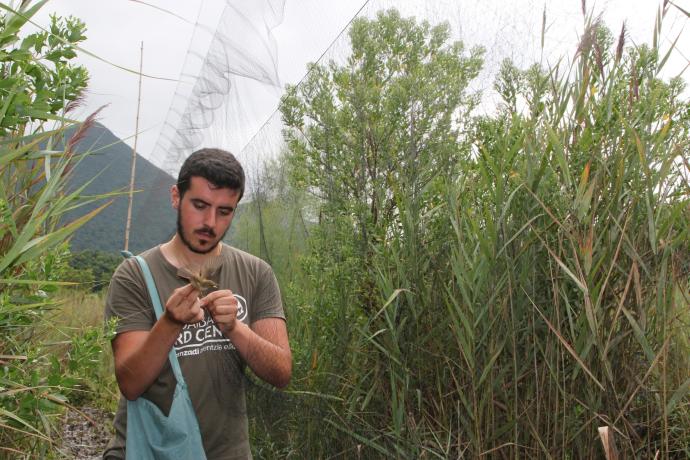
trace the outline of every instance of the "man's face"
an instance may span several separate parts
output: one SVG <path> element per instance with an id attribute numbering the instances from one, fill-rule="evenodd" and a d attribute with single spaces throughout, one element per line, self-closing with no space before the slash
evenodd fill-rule
<path id="1" fill-rule="evenodd" d="M 202 177 L 194 176 L 190 178 L 190 186 L 182 198 L 176 185 L 172 190 L 172 197 L 173 205 L 178 211 L 177 232 L 184 244 L 194 253 L 205 254 L 213 250 L 225 235 L 231 224 L 239 199 L 239 192 L 228 188 L 218 188 Z"/>

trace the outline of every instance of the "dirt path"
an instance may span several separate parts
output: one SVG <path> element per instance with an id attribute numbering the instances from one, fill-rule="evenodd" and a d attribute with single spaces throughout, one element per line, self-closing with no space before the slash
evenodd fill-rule
<path id="1" fill-rule="evenodd" d="M 63 419 L 62 436 L 62 446 L 57 450 L 66 458 L 78 460 L 91 460 L 100 459 L 104 449 L 111 438 L 111 431 L 113 414 L 96 408 L 88 407 L 78 408 L 82 413 L 72 410 L 68 410 Z"/>

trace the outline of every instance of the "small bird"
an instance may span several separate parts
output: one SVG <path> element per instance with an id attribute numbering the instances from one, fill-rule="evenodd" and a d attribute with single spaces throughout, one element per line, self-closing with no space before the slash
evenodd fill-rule
<path id="1" fill-rule="evenodd" d="M 185 267 L 179 267 L 177 274 L 182 278 L 187 279 L 192 286 L 201 293 L 203 293 L 210 289 L 217 289 L 218 285 L 209 278 L 212 267 L 208 264 L 197 268 Z"/>

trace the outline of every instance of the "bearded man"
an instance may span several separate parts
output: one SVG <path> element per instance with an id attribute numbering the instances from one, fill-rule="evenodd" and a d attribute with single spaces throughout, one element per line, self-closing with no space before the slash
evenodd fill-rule
<path id="1" fill-rule="evenodd" d="M 255 375 L 278 388 L 286 387 L 291 377 L 292 360 L 279 287 L 271 267 L 260 259 L 223 243 L 223 238 L 230 226 L 244 191 L 245 179 L 242 167 L 231 153 L 218 149 L 202 149 L 189 156 L 181 168 L 177 182 L 171 189 L 171 202 L 178 215 L 176 234 L 169 241 L 140 254 L 148 266 L 163 308 L 160 317 L 156 315 L 142 268 L 134 258 L 127 259 L 117 269 L 111 281 L 106 302 L 106 321 L 116 317 L 116 333 L 112 342 L 116 378 L 122 395 L 115 421 L 115 436 L 102 457 L 109 459 L 140 458 L 138 452 L 125 452 L 127 433 L 127 402 L 143 398 L 152 403 L 167 417 L 170 411 L 177 384 L 169 359 L 169 352 L 174 349 L 197 419 L 205 456 L 209 459 L 250 459 L 245 397 L 245 366 L 249 366 Z"/>

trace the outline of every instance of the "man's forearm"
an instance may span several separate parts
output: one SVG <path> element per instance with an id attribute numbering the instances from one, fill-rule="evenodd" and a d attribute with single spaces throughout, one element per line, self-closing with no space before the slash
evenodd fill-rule
<path id="1" fill-rule="evenodd" d="M 248 326 L 238 321 L 232 331 L 226 334 L 238 351 L 240 355 L 258 377 L 279 388 L 284 388 L 290 381 L 292 369 L 292 362 L 291 353 L 284 330 L 284 324 L 268 321 L 283 321 L 280 319 L 263 320 L 263 322 L 253 330 Z M 272 337 L 276 342 L 275 344 L 263 337 Z M 278 327 L 282 328 L 282 331 L 274 331 Z"/>
<path id="2" fill-rule="evenodd" d="M 183 324 L 173 320 L 165 313 L 154 325 L 150 331 L 136 331 L 126 332 L 116 337 L 113 342 L 113 350 L 115 361 L 115 371 L 119 387 L 124 396 L 129 400 L 134 400 L 147 390 L 160 373 L 168 359 L 168 354 L 182 330 Z"/>

